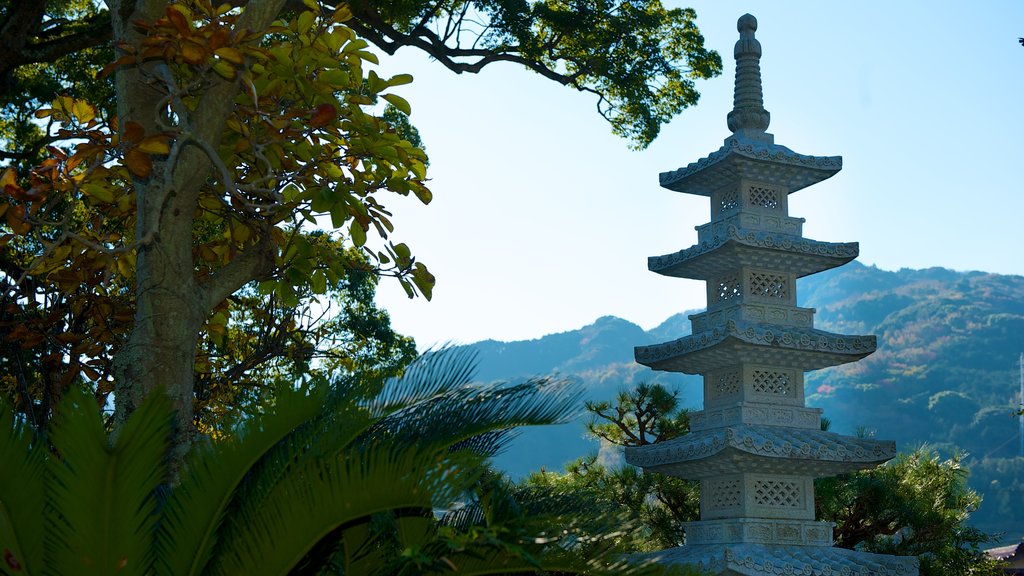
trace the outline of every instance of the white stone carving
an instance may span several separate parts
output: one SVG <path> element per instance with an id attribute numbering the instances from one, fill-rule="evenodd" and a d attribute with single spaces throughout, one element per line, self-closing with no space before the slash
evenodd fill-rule
<path id="1" fill-rule="evenodd" d="M 833 545 L 832 534 L 835 523 L 808 520 L 732 518 L 733 519 L 705 520 L 684 523 L 687 546 L 717 544 L 756 543 L 768 544 L 775 543 L 809 546 L 829 546 Z"/>
<path id="2" fill-rule="evenodd" d="M 705 410 L 691 414 L 691 432 L 674 440 L 625 449 L 626 461 L 652 471 L 701 481 L 700 521 L 685 524 L 687 545 L 647 556 L 660 562 L 693 564 L 719 575 L 916 576 L 917 559 L 876 555 L 832 548 L 832 524 L 815 521 L 814 478 L 875 466 L 895 456 L 894 442 L 844 436 L 820 430 L 821 410 L 804 406 L 803 372 L 858 360 L 876 350 L 876 337 L 827 333 L 813 328 L 814 310 L 796 307 L 796 279 L 843 264 L 857 256 L 858 244 L 821 242 L 801 237 L 803 220 L 788 216 L 788 194 L 834 175 L 843 166 L 839 157 L 802 156 L 774 143 L 774 137 L 766 132 L 771 117 L 763 106 L 759 62 L 762 47 L 755 38 L 756 20 L 748 14 L 740 18 L 734 106 L 727 119 L 733 134 L 718 151 L 682 169 L 661 175 L 661 185 L 676 191 L 711 196 L 711 222 L 697 227 L 698 244 L 677 253 L 649 258 L 649 269 L 660 274 L 707 281 L 708 311 L 691 316 L 692 334 L 673 341 L 634 349 L 637 361 L 655 369 L 704 375 Z"/>
<path id="3" fill-rule="evenodd" d="M 785 575 L 790 576 L 918 576 L 918 563 L 915 557 L 900 557 L 868 553 L 824 546 L 798 545 L 745 542 L 733 544 L 695 544 L 647 554 L 635 555 L 638 560 L 647 560 L 667 564 L 689 564 L 711 573 L 747 576 Z"/>

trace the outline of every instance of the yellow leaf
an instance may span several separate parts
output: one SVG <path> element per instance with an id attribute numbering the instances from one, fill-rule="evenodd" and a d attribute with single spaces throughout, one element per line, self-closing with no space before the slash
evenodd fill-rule
<path id="1" fill-rule="evenodd" d="M 72 115 L 77 118 L 80 123 L 85 124 L 95 118 L 96 114 L 96 109 L 88 102 L 81 100 L 74 100 L 71 109 Z"/>
<path id="2" fill-rule="evenodd" d="M 132 276 L 133 268 L 127 260 L 123 258 L 116 259 L 116 264 L 118 272 L 122 277 L 129 278 Z"/>
<path id="3" fill-rule="evenodd" d="M 240 65 L 244 64 L 244 57 L 241 51 L 233 47 L 225 46 L 214 51 L 214 54 L 220 58 L 233 64 Z"/>
<path id="4" fill-rule="evenodd" d="M 140 141 L 137 148 L 142 151 L 151 154 L 165 155 L 169 153 L 169 136 L 163 135 L 157 135 L 153 136 L 147 137 Z"/>
<path id="5" fill-rule="evenodd" d="M 336 23 L 346 22 L 352 18 L 352 12 L 347 4 L 341 4 L 335 11 L 331 19 Z"/>
<path id="6" fill-rule="evenodd" d="M 91 197 L 103 203 L 110 203 L 114 202 L 114 197 L 112 191 L 101 184 L 93 182 L 94 183 L 87 183 L 82 186 L 82 191 Z"/>
<path id="7" fill-rule="evenodd" d="M 232 226 L 232 236 L 234 240 L 240 243 L 245 243 L 249 239 L 251 235 L 251 231 L 248 226 L 239 223 L 239 224 Z"/>
<path id="8" fill-rule="evenodd" d="M 219 60 L 214 63 L 212 67 L 217 74 L 228 80 L 231 80 L 235 78 L 235 69 L 233 65 L 224 60 Z"/>
<path id="9" fill-rule="evenodd" d="M 16 179 L 16 171 L 12 168 L 8 167 L 3 173 L 0 177 L 0 190 L 4 189 L 8 186 L 17 186 Z"/>

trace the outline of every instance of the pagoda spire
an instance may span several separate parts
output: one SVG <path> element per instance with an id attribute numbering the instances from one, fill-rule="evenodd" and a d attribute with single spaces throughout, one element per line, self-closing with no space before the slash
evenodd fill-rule
<path id="1" fill-rule="evenodd" d="M 761 43 L 754 37 L 757 26 L 757 19 L 750 14 L 745 14 L 737 21 L 737 28 L 741 36 L 735 45 L 734 54 L 736 61 L 736 69 L 734 95 L 734 107 L 727 117 L 727 126 L 734 134 L 756 140 L 772 139 L 766 133 L 770 120 L 770 113 L 764 108 L 762 86 L 759 62 L 762 54 Z"/>

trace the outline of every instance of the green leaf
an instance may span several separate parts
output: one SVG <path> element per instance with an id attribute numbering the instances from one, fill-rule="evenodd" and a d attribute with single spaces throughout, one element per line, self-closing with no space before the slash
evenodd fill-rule
<path id="1" fill-rule="evenodd" d="M 341 228 L 349 217 L 348 211 L 346 207 L 343 203 L 339 202 L 330 207 L 330 212 L 332 224 L 335 228 Z"/>
<path id="2" fill-rule="evenodd" d="M 413 81 L 413 76 L 410 74 L 398 74 L 391 77 L 388 81 L 388 85 L 392 87 L 397 86 L 408 84 Z"/>
<path id="3" fill-rule="evenodd" d="M 393 105 L 396 108 L 406 115 L 411 115 L 411 105 L 403 98 L 394 94 L 385 94 L 381 97 Z"/>
<path id="4" fill-rule="evenodd" d="M 297 22 L 297 31 L 300 33 L 306 33 L 311 29 L 315 20 L 316 16 L 312 11 L 304 11 L 299 14 Z"/>
<path id="5" fill-rule="evenodd" d="M 238 488 L 259 461 L 285 437 L 320 413 L 324 405 L 323 393 L 307 394 L 297 391 L 283 391 L 278 394 L 272 411 L 268 414 L 250 419 L 229 439 L 215 443 L 197 445 L 189 456 L 186 468 L 188 472 L 167 502 L 165 519 L 156 538 L 161 560 L 157 574 L 168 576 L 198 576 L 204 573 L 219 539 L 221 526 Z"/>
<path id="6" fill-rule="evenodd" d="M 24 421 L 16 422 L 10 407 L 0 398 L 0 460 L 3 464 L 0 468 L 0 555 L 5 548 L 11 552 L 26 574 L 41 574 L 43 555 L 45 493 L 45 465 L 43 445 L 36 438 L 30 426 Z"/>
<path id="7" fill-rule="evenodd" d="M 432 292 L 435 282 L 435 277 L 429 271 L 426 266 L 419 262 L 417 262 L 414 267 L 412 274 L 414 283 L 428 301 L 432 298 Z"/>
<path id="8" fill-rule="evenodd" d="M 154 391 L 124 424 L 114 446 L 108 443 L 99 408 L 90 394 L 77 388 L 67 392 L 49 436 L 55 448 L 65 459 L 50 459 L 49 468 L 52 476 L 50 504 L 55 512 L 48 520 L 48 537 L 53 544 L 51 569 L 57 574 L 143 576 L 151 574 L 154 555 L 153 537 L 157 527 L 156 490 L 165 478 L 165 460 L 171 426 L 170 402 L 164 394 Z"/>
<path id="9" fill-rule="evenodd" d="M 366 232 L 357 220 L 353 220 L 350 226 L 350 233 L 353 243 L 356 247 L 360 247 L 364 245 L 366 241 Z"/>
<path id="10" fill-rule="evenodd" d="M 310 278 L 310 289 L 316 294 L 322 294 L 326 293 L 327 279 L 323 271 L 317 269 Z"/>

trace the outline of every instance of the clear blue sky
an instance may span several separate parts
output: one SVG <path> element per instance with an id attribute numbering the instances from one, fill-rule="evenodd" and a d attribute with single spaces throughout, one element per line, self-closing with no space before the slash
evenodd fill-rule
<path id="1" fill-rule="evenodd" d="M 415 337 L 421 347 L 448 341 L 467 343 L 483 339 L 516 340 L 577 328 L 609 313 L 650 328 L 676 312 L 705 307 L 703 283 L 658 276 L 646 270 L 646 256 L 674 252 L 696 242 L 694 227 L 709 220 L 709 200 L 660 189 L 657 174 L 686 165 L 717 149 L 729 133 L 724 120 L 731 107 L 737 17 L 749 11 L 759 20 L 765 100 L 776 142 L 803 154 L 844 156 L 844 169 L 835 177 L 791 196 L 790 214 L 807 218 L 804 235 L 823 241 L 860 241 L 860 262 L 886 269 L 937 267 L 1024 275 L 1024 49 L 1016 40 L 1024 34 L 1024 1 L 961 3 L 945 2 L 691 2 L 708 45 L 722 53 L 726 71 L 719 78 L 699 83 L 701 102 L 672 121 L 648 150 L 631 152 L 596 113 L 593 95 L 572 91 L 510 64 L 491 65 L 482 74 L 457 76 L 409 48 L 381 62 L 380 73 L 412 72 L 416 81 L 395 91 L 408 99 L 430 156 L 434 202 L 426 208 L 400 198 L 393 200 L 397 240 L 406 241 L 437 277 L 434 301 L 408 300 L 394 281 L 383 281 L 377 300 L 390 311 L 395 329 Z"/>

